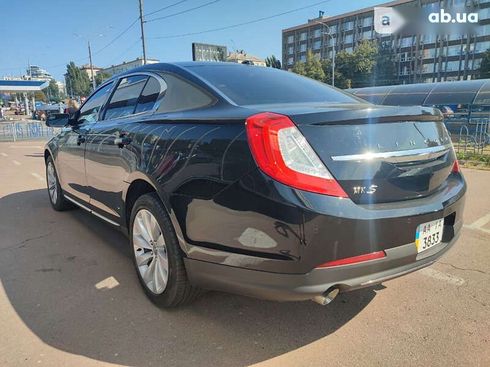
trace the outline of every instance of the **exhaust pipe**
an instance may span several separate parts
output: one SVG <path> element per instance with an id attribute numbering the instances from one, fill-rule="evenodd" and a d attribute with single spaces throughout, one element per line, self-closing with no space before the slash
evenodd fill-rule
<path id="1" fill-rule="evenodd" d="M 333 288 L 329 288 L 326 292 L 319 296 L 315 296 L 312 300 L 317 303 L 324 306 L 328 304 L 333 301 L 338 294 L 340 289 L 336 288 L 332 287 Z"/>

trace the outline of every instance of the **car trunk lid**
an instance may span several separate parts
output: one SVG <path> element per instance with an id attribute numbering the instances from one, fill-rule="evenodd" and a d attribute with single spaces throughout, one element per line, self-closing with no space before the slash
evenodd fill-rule
<path id="1" fill-rule="evenodd" d="M 431 108 L 419 107 L 390 107 L 365 104 L 344 105 L 289 106 L 281 108 L 271 106 L 271 112 L 286 114 L 290 117 L 350 198 L 355 202 L 361 204 L 399 201 L 417 198 L 429 195 L 442 187 L 451 172 L 455 157 L 451 146 L 451 142 L 439 111 Z"/>

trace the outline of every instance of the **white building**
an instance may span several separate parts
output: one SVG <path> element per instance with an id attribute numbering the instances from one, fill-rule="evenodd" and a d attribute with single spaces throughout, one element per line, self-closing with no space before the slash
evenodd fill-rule
<path id="1" fill-rule="evenodd" d="M 60 81 L 56 81 L 56 83 L 61 94 L 66 95 L 66 87 L 65 83 L 64 83 Z"/>
<path id="2" fill-rule="evenodd" d="M 89 64 L 85 64 L 80 67 L 80 70 L 86 72 L 90 80 L 92 81 L 93 78 L 104 69 L 94 66 L 91 68 Z M 93 71 L 93 76 L 92 73 L 92 69 Z"/>
<path id="3" fill-rule="evenodd" d="M 132 69 L 143 65 L 143 59 L 141 58 L 137 58 L 134 60 L 115 65 L 102 69 L 102 72 L 112 75 L 118 74 Z M 159 63 L 159 59 L 155 59 L 147 58 L 146 64 L 150 64 Z"/>
<path id="4" fill-rule="evenodd" d="M 239 63 L 244 64 L 249 64 L 259 66 L 266 66 L 266 64 L 264 60 L 252 55 L 245 53 L 242 49 L 241 51 L 233 52 L 228 55 L 227 60 L 229 62 Z"/>

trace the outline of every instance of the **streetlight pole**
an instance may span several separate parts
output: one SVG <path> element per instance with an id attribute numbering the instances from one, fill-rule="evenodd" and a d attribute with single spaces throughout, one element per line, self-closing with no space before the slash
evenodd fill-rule
<path id="1" fill-rule="evenodd" d="M 96 88 L 96 84 L 94 72 L 92 58 L 90 41 L 88 41 L 88 46 L 89 58 L 91 74 L 92 84 L 92 85 L 94 92 Z"/>
<path id="2" fill-rule="evenodd" d="M 330 27 L 324 23 L 323 22 L 315 21 L 315 23 L 322 25 L 327 31 L 328 32 L 322 31 L 324 50 L 324 56 L 327 49 L 327 47 L 325 47 L 325 35 L 328 35 L 332 41 L 332 72 L 331 70 L 332 78 L 332 86 L 335 86 L 335 55 L 336 57 L 335 43 L 333 37 L 333 36 L 330 31 Z"/>
<path id="3" fill-rule="evenodd" d="M 145 65 L 147 61 L 146 52 L 145 38 L 144 31 L 144 26 L 143 7 L 143 0 L 139 0 L 140 23 L 141 31 L 141 35 L 143 54 L 143 64 Z"/>

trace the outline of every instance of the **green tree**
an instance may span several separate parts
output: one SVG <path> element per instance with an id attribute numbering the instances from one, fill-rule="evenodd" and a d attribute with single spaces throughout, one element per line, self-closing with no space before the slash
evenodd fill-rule
<path id="1" fill-rule="evenodd" d="M 369 41 L 362 41 L 356 48 L 353 53 L 353 64 L 354 72 L 352 76 L 352 83 L 353 87 L 364 87 L 369 86 L 374 84 L 373 81 L 374 77 L 373 73 L 375 69 L 377 61 L 378 52 L 378 48 L 375 42 Z"/>
<path id="2" fill-rule="evenodd" d="M 354 59 L 353 54 L 343 50 L 336 54 L 335 61 L 335 85 L 337 88 L 346 89 L 352 87 L 352 79 L 354 75 Z"/>
<path id="3" fill-rule="evenodd" d="M 111 77 L 111 75 L 105 72 L 100 72 L 96 74 L 95 79 L 96 85 L 98 86 L 104 82 L 106 80 Z"/>
<path id="4" fill-rule="evenodd" d="M 38 91 L 34 92 L 34 97 L 36 101 L 48 102 L 48 100 L 44 92 L 42 91 Z"/>
<path id="5" fill-rule="evenodd" d="M 313 79 L 321 81 L 324 81 L 325 77 L 325 74 L 322 68 L 321 62 L 317 56 L 315 56 L 311 50 L 308 50 L 307 53 L 306 57 L 305 68 L 306 76 Z"/>
<path id="6" fill-rule="evenodd" d="M 80 97 L 89 95 L 91 91 L 91 83 L 87 73 L 82 70 L 75 65 L 74 62 L 70 62 L 67 66 L 67 72 L 65 76 L 68 92 L 70 95 Z"/>
<path id="7" fill-rule="evenodd" d="M 306 57 L 306 62 L 298 62 L 293 65 L 292 71 L 298 74 L 306 76 L 313 79 L 318 80 L 323 82 L 325 79 L 325 74 L 320 61 L 313 53 L 311 50 L 308 50 Z"/>
<path id="8" fill-rule="evenodd" d="M 345 77 L 339 70 L 337 63 L 341 60 L 336 56 L 335 79 L 335 86 L 339 88 L 346 88 L 350 87 L 350 80 L 347 81 Z M 332 83 L 332 59 L 326 59 L 321 61 L 322 68 L 325 74 L 324 83 L 331 85 Z M 341 57 L 342 59 L 342 54 Z"/>
<path id="9" fill-rule="evenodd" d="M 377 59 L 378 49 L 374 41 L 361 41 L 354 51 L 350 53 L 344 50 L 337 53 L 335 60 L 335 66 L 336 70 L 335 75 L 336 79 L 335 86 L 341 88 L 349 88 L 362 87 L 374 85 L 374 75 Z"/>
<path id="10" fill-rule="evenodd" d="M 266 58 L 265 61 L 267 67 L 278 68 L 276 69 L 281 69 L 281 62 L 274 56 L 276 55 L 271 55 L 271 56 Z"/>
<path id="11" fill-rule="evenodd" d="M 300 61 L 297 61 L 293 66 L 291 70 L 295 73 L 301 75 L 306 76 L 305 65 L 305 63 Z"/>
<path id="12" fill-rule="evenodd" d="M 374 85 L 390 85 L 397 84 L 396 75 L 396 71 L 394 57 L 394 53 L 392 48 L 390 44 L 384 42 L 379 44 L 375 70 L 374 75 Z"/>
<path id="13" fill-rule="evenodd" d="M 57 84 L 55 80 L 51 79 L 48 86 L 44 91 L 49 101 L 52 101 L 58 103 L 61 101 L 61 97 L 59 89 Z"/>
<path id="14" fill-rule="evenodd" d="M 486 79 L 490 78 L 490 49 L 487 49 L 483 55 L 479 69 L 477 74 L 477 78 L 480 79 Z"/>

